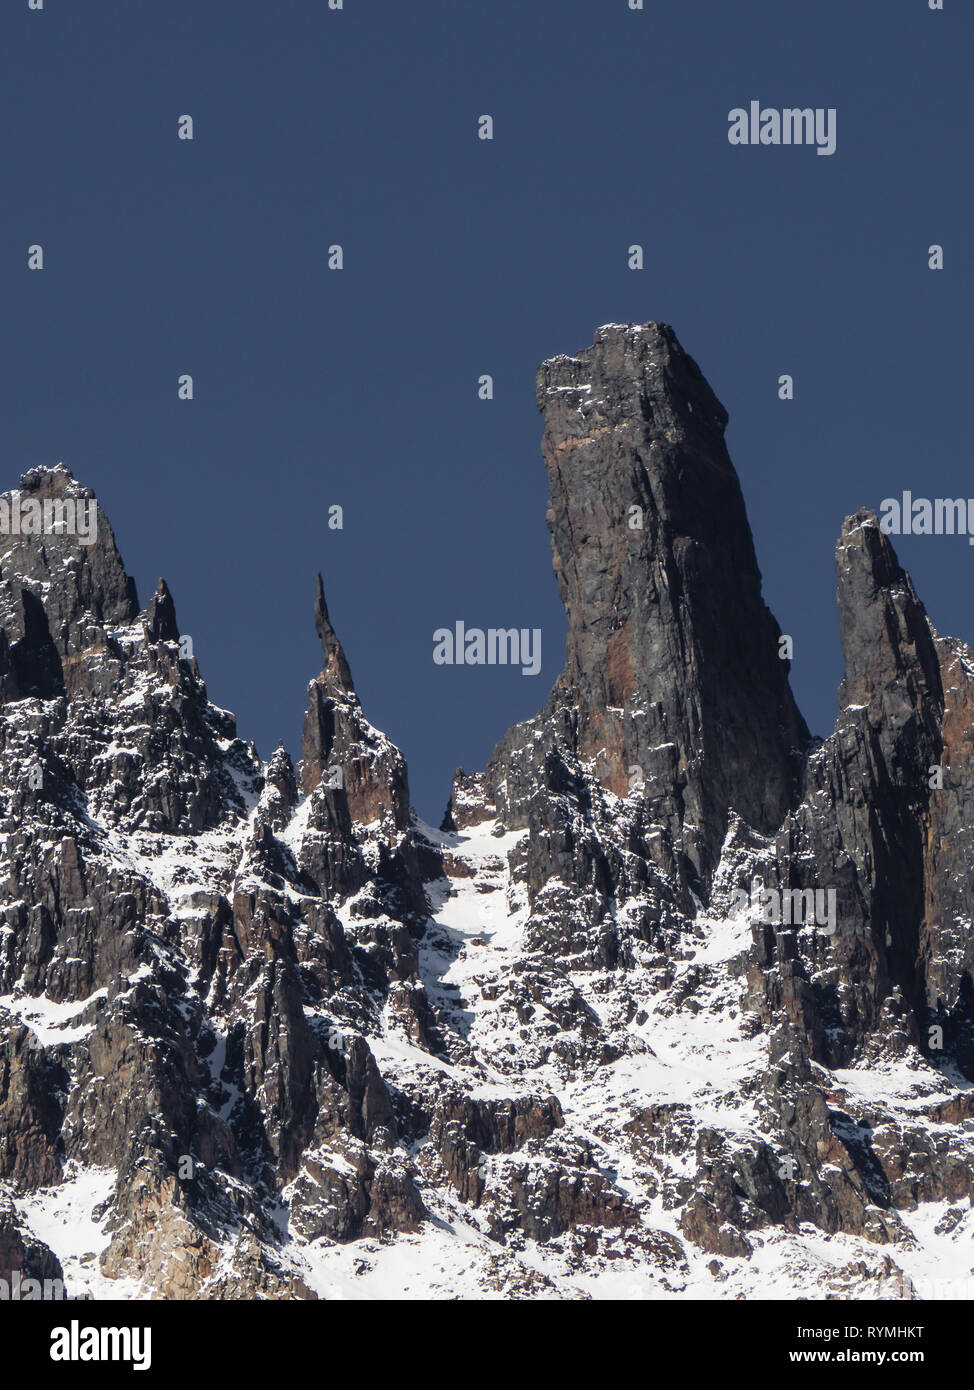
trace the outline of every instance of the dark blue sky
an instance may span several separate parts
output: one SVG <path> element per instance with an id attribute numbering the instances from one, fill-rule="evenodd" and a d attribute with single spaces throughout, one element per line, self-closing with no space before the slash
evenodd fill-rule
<path id="1" fill-rule="evenodd" d="M 439 820 L 455 766 L 479 767 L 507 726 L 539 708 L 563 662 L 565 625 L 551 570 L 533 376 L 543 357 L 587 347 L 597 324 L 655 318 L 671 323 L 731 414 L 728 442 L 744 488 L 769 605 L 796 643 L 792 682 L 811 728 L 830 731 L 840 673 L 832 550 L 844 515 L 907 488 L 926 496 L 974 495 L 971 455 L 971 8 L 957 0 L 932 13 L 924 0 L 653 0 L 639 13 L 617 0 L 350 0 L 337 12 L 320 0 L 46 0 L 43 12 L 6 0 L 0 22 L 2 377 L 2 487 L 31 465 L 62 461 L 99 493 L 144 604 L 164 574 L 210 690 L 267 757 L 280 736 L 297 755 L 307 682 L 320 665 L 312 614 L 317 569 L 368 715 L 405 750 L 417 809 Z M 897 546 L 938 629 L 970 638 L 974 547 L 951 537 L 902 539 Z M 435 667 L 432 631 L 459 618 L 469 626 L 542 627 L 544 666 L 535 679 L 511 669 Z M 754 98 L 769 106 L 836 107 L 838 152 L 729 146 L 727 111 Z M 197 399 L 177 401 L 177 377 L 193 373 Z M 779 374 L 795 375 L 796 401 L 777 400 Z M 945 271 L 927 270 L 927 246 L 945 245 Z M 44 272 L 27 271 L 27 246 L 44 245 Z M 643 244 L 647 268 L 630 272 L 625 249 Z M 343 244 L 347 268 L 327 270 L 327 247 Z M 327 530 L 329 504 L 344 506 L 344 532 Z M 477 378 L 492 373 L 496 399 L 478 401 Z M 195 140 L 176 139 L 180 114 L 194 116 Z M 482 112 L 495 119 L 493 143 L 476 139 Z"/>

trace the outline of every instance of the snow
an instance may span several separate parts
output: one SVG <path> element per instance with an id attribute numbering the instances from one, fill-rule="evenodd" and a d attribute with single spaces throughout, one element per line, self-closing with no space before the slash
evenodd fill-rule
<path id="1" fill-rule="evenodd" d="M 27 1227 L 58 1256 L 64 1270 L 66 1294 L 71 1297 L 87 1296 L 96 1299 L 124 1299 L 137 1297 L 140 1291 L 137 1281 L 126 1279 L 109 1279 L 102 1275 L 99 1266 L 99 1257 L 110 1242 L 110 1235 L 106 1230 L 107 1214 L 99 1219 L 94 1216 L 94 1209 L 111 1198 L 117 1175 L 113 1169 L 68 1164 L 64 1181 L 55 1187 L 41 1189 L 15 1201 L 19 1212 Z"/>
<path id="2" fill-rule="evenodd" d="M 43 1046 L 74 1043 L 90 1035 L 94 1028 L 94 1023 L 71 1025 L 73 1021 L 98 999 L 107 998 L 107 989 L 101 989 L 82 1001 L 54 1002 L 43 996 L 19 996 L 12 994 L 0 996 L 0 1007 L 7 1010 L 30 1028 Z"/>
<path id="3" fill-rule="evenodd" d="M 960 1089 L 971 1089 L 970 1083 L 958 1083 L 953 1081 L 948 1085 L 945 1078 L 930 1067 L 918 1053 L 913 1052 L 909 1061 L 896 1061 L 880 1066 L 837 1069 L 831 1073 L 836 1083 L 851 1096 L 864 1102 L 891 1104 L 904 1111 L 924 1109 L 937 1099 L 946 1099 Z"/>
<path id="4" fill-rule="evenodd" d="M 589 1146 L 594 1169 L 627 1199 L 637 1218 L 634 1244 L 623 1231 L 598 1231 L 598 1253 L 580 1260 L 570 1234 L 542 1244 L 515 1233 L 502 1245 L 488 1237 L 484 1212 L 462 1203 L 449 1185 L 426 1175 L 421 1141 L 410 1154 L 430 1218 L 416 1233 L 342 1243 L 303 1240 L 290 1226 L 287 1188 L 275 1213 L 283 1243 L 273 1254 L 325 1299 L 594 1299 L 643 1300 L 752 1298 L 905 1297 L 909 1282 L 925 1297 L 970 1298 L 974 1281 L 974 1214 L 969 1200 L 929 1203 L 899 1216 L 912 1239 L 885 1246 L 803 1225 L 795 1233 L 776 1226 L 749 1233 L 753 1256 L 716 1258 L 689 1244 L 679 1226 L 681 1206 L 665 1195 L 665 1183 L 695 1175 L 694 1136 L 704 1125 L 717 1130 L 731 1147 L 772 1145 L 754 1082 L 769 1066 L 768 1035 L 743 1011 L 740 962 L 752 943 L 748 910 L 723 918 L 700 909 L 667 956 L 664 983 L 655 948 L 634 940 L 635 966 L 608 971 L 555 960 L 523 1028 L 511 1001 L 523 982 L 530 916 L 525 885 L 515 871 L 528 831 L 504 829 L 490 820 L 453 834 L 416 821 L 414 830 L 445 854 L 448 875 L 427 887 L 434 917 L 418 945 L 419 974 L 441 1028 L 458 1046 L 435 1056 L 403 1032 L 401 1017 L 387 1007 L 360 1026 L 385 1079 L 405 1089 L 448 1083 L 476 1101 L 555 1096 L 565 1120 L 552 1139 Z M 257 802 L 246 779 L 235 778 L 248 812 L 195 837 L 123 832 L 91 816 L 102 850 L 119 867 L 154 883 L 172 917 L 188 923 L 201 914 L 193 896 L 245 883 L 243 857 Z M 97 1262 L 110 1237 L 94 1210 L 113 1195 L 115 1172 L 69 1164 L 61 1184 L 15 1199 L 23 1221 L 62 1259 L 70 1292 L 111 1299 L 145 1296 L 135 1281 L 106 1279 Z M 918 1123 L 930 1107 L 967 1086 L 912 1054 L 818 1076 L 832 1103 L 840 1100 L 854 1129 L 873 1109 Z M 83 1042 L 93 1026 L 78 1021 L 107 991 L 100 990 L 85 1000 L 65 1003 L 13 994 L 0 997 L 0 1005 L 29 1026 L 43 1046 Z M 567 1065 L 555 1044 L 570 1038 L 571 1025 L 557 1022 L 559 1007 L 593 1015 L 615 1047 L 607 1059 Z M 632 1119 L 658 1105 L 687 1120 L 688 1143 L 647 1154 L 632 1135 Z M 487 1184 L 503 1185 L 508 1165 L 551 1166 L 542 1144 L 520 1153 L 483 1156 Z M 304 796 L 279 840 L 295 854 L 308 834 L 312 798 Z M 618 932 L 649 899 L 634 898 L 612 904 Z M 227 1037 L 221 1032 L 206 1064 L 216 1084 L 225 1061 Z M 211 1101 L 226 1122 L 241 1096 L 227 1086 Z M 334 906 L 351 940 L 362 926 L 347 901 Z M 626 802 L 605 793 L 603 813 L 625 825 Z M 352 1173 L 344 1155 L 320 1153 L 323 1162 Z M 329 1009 L 308 1007 L 309 1022 L 333 1021 Z M 128 983 L 153 975 L 152 963 L 143 965 Z M 227 1237 L 223 1266 L 232 1268 L 232 1237 Z M 299 907 L 302 895 L 288 887 L 287 896 Z"/>

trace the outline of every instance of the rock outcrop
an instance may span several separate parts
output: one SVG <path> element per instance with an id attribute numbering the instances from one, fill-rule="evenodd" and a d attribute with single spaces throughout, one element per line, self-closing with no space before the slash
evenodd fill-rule
<path id="1" fill-rule="evenodd" d="M 0 515 L 37 518 L 2 536 L 0 595 L 0 1277 L 100 1297 L 297 1299 L 397 1295 L 397 1269 L 431 1296 L 588 1297 L 594 1279 L 621 1296 L 746 1296 L 774 1282 L 784 1297 L 919 1297 L 931 1262 L 967 1276 L 974 1225 L 974 774 L 974 652 L 935 631 L 872 512 L 846 520 L 835 556 L 845 672 L 833 734 L 812 740 L 789 692 L 787 644 L 765 604 L 739 483 L 724 446 L 725 412 L 669 327 L 606 325 L 588 350 L 543 364 L 538 377 L 554 566 L 569 623 L 566 665 L 542 711 L 504 736 L 482 773 L 458 772 L 440 831 L 415 819 L 403 754 L 366 719 L 319 580 L 313 610 L 322 670 L 310 683 L 299 766 L 281 745 L 265 763 L 238 735 L 232 715 L 212 705 L 164 580 L 143 611 L 99 504 L 63 467 L 32 470 L 0 503 Z"/>
<path id="2" fill-rule="evenodd" d="M 540 718 L 512 731 L 490 761 L 491 790 L 508 825 L 528 824 L 539 781 L 550 780 L 558 762 L 578 760 L 594 783 L 624 799 L 636 785 L 645 785 L 647 816 L 667 841 L 683 882 L 704 896 L 717 863 L 732 810 L 763 834 L 773 832 L 796 801 L 798 769 L 810 736 L 790 693 L 778 626 L 765 605 L 740 486 L 723 441 L 727 414 L 669 327 L 604 326 L 591 349 L 544 363 L 538 374 L 537 395 L 545 426 L 542 448 L 551 492 L 548 516 L 556 576 L 569 621 L 567 663 Z"/>

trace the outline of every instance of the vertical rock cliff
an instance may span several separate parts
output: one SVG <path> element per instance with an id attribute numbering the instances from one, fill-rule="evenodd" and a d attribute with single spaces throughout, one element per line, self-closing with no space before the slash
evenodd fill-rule
<path id="1" fill-rule="evenodd" d="M 779 657 L 779 628 L 765 605 L 740 485 L 723 440 L 728 415 L 667 326 L 606 326 L 597 332 L 593 348 L 542 364 L 536 391 L 545 427 L 542 449 L 551 492 L 548 517 L 556 577 L 569 620 L 567 662 L 549 704 L 548 718 L 573 711 L 572 754 L 593 766 L 598 783 L 624 798 L 638 774 L 650 785 L 650 809 L 669 834 L 698 884 L 706 885 L 716 865 L 731 809 L 764 834 L 776 828 L 795 801 L 797 768 L 809 735 L 788 688 L 788 663 Z"/>

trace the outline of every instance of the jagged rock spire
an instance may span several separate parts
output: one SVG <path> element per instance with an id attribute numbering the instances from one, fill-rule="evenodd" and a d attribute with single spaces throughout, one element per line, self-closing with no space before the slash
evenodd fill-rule
<path id="1" fill-rule="evenodd" d="M 145 625 L 147 639 L 152 642 L 165 641 L 179 641 L 179 632 L 175 612 L 174 602 L 164 579 L 160 578 L 155 592 L 146 612 Z"/>
<path id="2" fill-rule="evenodd" d="M 566 663 L 544 717 L 576 732 L 556 736 L 572 755 L 594 763 L 601 785 L 623 797 L 635 780 L 643 785 L 655 819 L 667 826 L 696 878 L 705 884 L 716 863 L 732 809 L 759 832 L 772 833 L 795 800 L 797 764 L 809 734 L 788 687 L 788 662 L 779 657 L 779 628 L 765 604 L 740 485 L 723 440 L 728 415 L 670 327 L 653 322 L 642 325 L 609 325 L 597 330 L 592 348 L 542 363 L 537 379 L 537 401 L 546 425 L 542 448 L 550 485 L 549 521 L 555 573 L 569 621 Z M 499 765 L 493 777 L 508 821 L 523 824 L 524 810 L 510 804 L 518 780 Z"/>
<path id="3" fill-rule="evenodd" d="M 321 574 L 318 572 L 314 615 L 316 631 L 322 644 L 324 682 L 331 692 L 354 697 L 354 685 L 349 666 L 342 647 L 329 618 Z"/>
<path id="4" fill-rule="evenodd" d="M 317 578 L 315 622 L 323 653 L 323 670 L 309 685 L 299 775 L 302 791 L 311 797 L 307 825 L 310 833 L 297 854 L 300 867 L 323 892 L 353 892 L 364 886 L 369 874 L 356 839 L 356 827 L 383 825 L 398 836 L 410 826 L 408 772 L 401 751 L 369 723 L 357 697 L 344 651 L 330 622 L 320 573 Z M 411 919 L 421 919 L 427 909 L 416 856 L 408 833 L 390 854 L 381 871 L 381 895 L 392 894 L 386 908 Z"/>
<path id="5" fill-rule="evenodd" d="M 905 710 L 926 706 L 943 708 L 943 689 L 933 633 L 909 576 L 900 566 L 890 540 L 882 531 L 875 513 L 864 508 L 846 519 L 836 548 L 837 594 L 845 671 L 839 694 L 840 706 L 869 705 L 874 700 L 880 701 L 882 718 L 889 728 L 897 728 Z"/>

